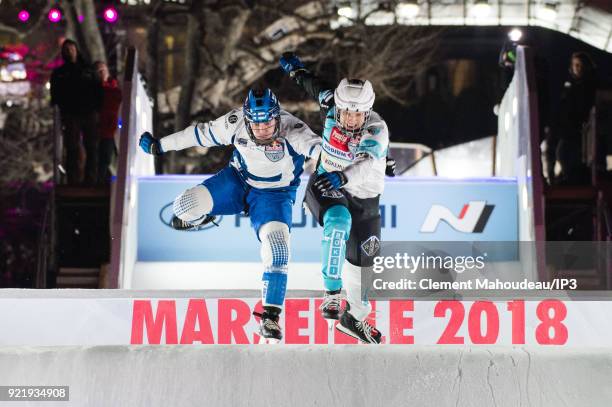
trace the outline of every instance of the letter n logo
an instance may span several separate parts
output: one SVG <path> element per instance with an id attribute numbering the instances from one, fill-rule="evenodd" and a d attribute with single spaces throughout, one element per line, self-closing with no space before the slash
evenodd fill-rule
<path id="1" fill-rule="evenodd" d="M 453 214 L 449 209 L 441 205 L 433 205 L 429 211 L 419 232 L 428 233 L 434 233 L 440 221 L 444 221 L 454 229 L 464 233 L 482 233 L 494 208 L 494 205 L 487 205 L 485 201 L 472 201 L 464 205 L 458 217 Z"/>

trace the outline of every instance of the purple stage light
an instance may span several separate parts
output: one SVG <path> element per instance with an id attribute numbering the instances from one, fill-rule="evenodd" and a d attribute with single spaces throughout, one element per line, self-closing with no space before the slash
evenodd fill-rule
<path id="1" fill-rule="evenodd" d="M 49 10 L 48 14 L 48 18 L 52 23 L 56 23 L 60 21 L 62 17 L 61 11 L 55 8 L 53 8 Z"/>
<path id="2" fill-rule="evenodd" d="M 21 10 L 18 14 L 19 21 L 26 22 L 29 20 L 30 16 L 29 12 L 26 10 Z"/>
<path id="3" fill-rule="evenodd" d="M 118 14 L 116 10 L 112 7 L 109 7 L 105 9 L 103 13 L 103 17 L 107 22 L 112 23 L 116 22 L 118 18 Z"/>
<path id="4" fill-rule="evenodd" d="M 78 15 L 78 19 L 77 17 L 79 23 L 82 23 L 84 20 L 84 16 L 82 15 Z"/>

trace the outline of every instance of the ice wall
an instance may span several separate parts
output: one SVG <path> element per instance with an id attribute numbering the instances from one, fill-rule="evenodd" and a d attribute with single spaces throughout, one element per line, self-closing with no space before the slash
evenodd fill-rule
<path id="1" fill-rule="evenodd" d="M 474 347 L 340 346 L 322 346 L 238 345 L 189 347 L 170 346 L 114 347 L 0 348 L 0 383 L 4 385 L 70 385 L 70 402 L 49 405 L 94 406 L 316 406 L 480 406 L 593 406 L 612 406 L 612 352 L 608 349 L 589 350 L 549 348 Z M 40 403 L 18 403 L 22 406 Z"/>

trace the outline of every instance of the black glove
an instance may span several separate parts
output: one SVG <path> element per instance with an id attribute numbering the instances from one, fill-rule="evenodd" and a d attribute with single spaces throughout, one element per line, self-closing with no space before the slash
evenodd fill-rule
<path id="1" fill-rule="evenodd" d="M 390 177 L 394 177 L 395 176 L 396 162 L 393 158 L 389 157 L 386 157 L 386 164 L 385 175 Z"/>
<path id="2" fill-rule="evenodd" d="M 340 189 L 344 185 L 348 182 L 345 174 L 341 171 L 335 171 L 331 172 L 326 172 L 318 175 L 314 183 L 314 187 L 318 189 L 322 193 Z"/>

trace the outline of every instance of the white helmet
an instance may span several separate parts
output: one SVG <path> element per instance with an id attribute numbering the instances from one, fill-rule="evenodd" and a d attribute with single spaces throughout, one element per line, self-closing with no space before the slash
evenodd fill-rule
<path id="1" fill-rule="evenodd" d="M 343 78 L 335 90 L 334 95 L 334 101 L 337 108 L 357 112 L 368 111 L 372 109 L 375 97 L 372 85 L 369 80 L 351 79 Z"/>
<path id="2" fill-rule="evenodd" d="M 336 122 L 341 127 L 339 118 L 341 110 L 346 110 L 352 112 L 365 112 L 366 114 L 364 125 L 367 121 L 374 103 L 375 97 L 372 85 L 369 80 L 353 79 L 343 78 L 334 93 L 334 101 L 336 108 Z M 362 125 L 360 129 L 349 131 L 351 133 L 359 133 L 363 127 Z"/>

